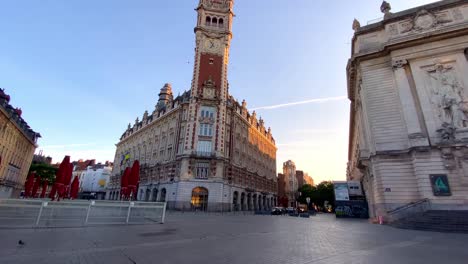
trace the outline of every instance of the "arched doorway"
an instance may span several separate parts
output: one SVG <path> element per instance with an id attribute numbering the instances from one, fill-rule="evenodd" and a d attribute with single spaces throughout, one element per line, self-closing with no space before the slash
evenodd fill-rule
<path id="1" fill-rule="evenodd" d="M 205 211 L 207 210 L 208 200 L 208 191 L 206 188 L 202 187 L 197 187 L 192 190 L 191 205 L 192 209 L 197 210 Z"/>
<path id="2" fill-rule="evenodd" d="M 241 210 L 244 211 L 245 209 L 245 193 L 242 193 L 241 196 Z"/>
<path id="3" fill-rule="evenodd" d="M 164 187 L 161 191 L 160 198 L 160 202 L 165 202 L 166 200 L 166 190 Z"/>
<path id="4" fill-rule="evenodd" d="M 257 199 L 257 194 L 254 194 L 253 197 L 253 210 L 257 211 L 258 210 Z"/>
<path id="5" fill-rule="evenodd" d="M 252 203 L 252 196 L 250 192 L 247 196 L 247 209 L 248 211 L 252 210 L 252 206 L 251 201 Z"/>
<path id="6" fill-rule="evenodd" d="M 238 193 L 236 190 L 233 194 L 233 211 L 237 211 L 239 210 L 238 201 Z"/>
<path id="7" fill-rule="evenodd" d="M 146 189 L 145 200 L 145 201 L 149 201 L 150 200 L 151 190 L 150 189 Z"/>
<path id="8" fill-rule="evenodd" d="M 158 190 L 159 189 L 155 188 L 154 187 L 152 197 L 152 201 L 155 202 L 157 201 Z"/>

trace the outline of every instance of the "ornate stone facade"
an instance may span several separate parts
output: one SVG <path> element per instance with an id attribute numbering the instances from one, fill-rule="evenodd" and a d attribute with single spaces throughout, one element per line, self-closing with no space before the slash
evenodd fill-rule
<path id="1" fill-rule="evenodd" d="M 468 209 L 468 175 L 467 171 L 468 149 L 468 58 L 466 57 L 468 45 L 468 1 L 445 0 L 397 13 L 390 13 L 389 5 L 385 5 L 385 17 L 383 21 L 358 28 L 354 22 L 355 33 L 353 38 L 352 55 L 347 67 L 348 79 L 348 96 L 351 102 L 349 149 L 349 158 L 347 174 L 348 180 L 360 180 L 364 188 L 370 207 L 371 216 L 385 215 L 395 208 L 427 198 L 434 208 L 449 209 Z M 450 191 L 441 196 L 431 179 L 441 175 L 447 178 Z"/>
<path id="2" fill-rule="evenodd" d="M 238 103 L 229 93 L 227 74 L 233 14 L 233 0 L 201 0 L 196 10 L 198 14 L 197 24 L 195 28 L 195 50 L 194 69 L 191 90 L 174 98 L 170 84 L 164 85 L 159 94 L 159 100 L 153 113 L 145 112 L 141 121 L 137 118 L 133 126 L 129 124 L 117 146 L 113 171 L 107 193 L 108 199 L 120 199 L 120 178 L 125 168 L 131 165 L 135 159 L 141 162 L 141 177 L 137 199 L 149 201 L 167 201 L 169 208 L 181 210 L 203 210 L 218 211 L 266 209 L 276 204 L 276 147 L 270 128 L 265 128 L 264 121 L 248 111 L 246 102 Z"/>
<path id="3" fill-rule="evenodd" d="M 23 187 L 31 164 L 36 146 L 37 140 L 41 135 L 33 131 L 21 116 L 21 109 L 14 109 L 9 103 L 10 97 L 5 93 L 3 89 L 0 89 L 0 198 L 18 198 Z"/>

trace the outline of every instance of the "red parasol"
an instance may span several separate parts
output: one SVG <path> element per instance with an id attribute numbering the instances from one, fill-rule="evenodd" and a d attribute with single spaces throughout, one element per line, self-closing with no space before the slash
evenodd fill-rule
<path id="1" fill-rule="evenodd" d="M 128 179 L 130 175 L 131 169 L 132 168 L 127 167 L 124 172 L 121 178 L 121 198 L 122 196 L 125 200 L 126 199 L 128 194 L 127 195 L 128 189 Z"/>
<path id="2" fill-rule="evenodd" d="M 79 181 L 78 176 L 75 176 L 75 177 L 71 185 L 70 196 L 71 199 L 77 199 L 79 190 Z"/>
<path id="3" fill-rule="evenodd" d="M 41 177 L 39 176 L 37 176 L 33 186 L 31 197 L 32 195 L 32 198 L 35 198 L 37 194 L 38 190 L 40 186 Z"/>
<path id="4" fill-rule="evenodd" d="M 45 198 L 45 196 L 48 186 L 48 181 L 49 180 L 45 179 L 42 186 L 42 189 L 41 193 L 40 198 Z"/>
<path id="5" fill-rule="evenodd" d="M 65 156 L 62 162 L 59 166 L 59 168 L 56 174 L 56 181 L 54 185 L 55 189 L 53 187 L 51 191 L 55 191 L 53 197 L 52 195 L 52 199 L 54 199 L 55 193 L 57 191 L 59 198 L 63 198 L 65 195 L 65 188 L 64 184 L 67 178 L 67 176 L 70 166 L 69 168 L 70 160 L 70 156 Z"/>
<path id="6" fill-rule="evenodd" d="M 49 198 L 53 199 L 52 200 L 54 199 L 57 192 L 56 185 L 57 184 L 53 184 L 51 190 L 49 194 Z"/>
<path id="7" fill-rule="evenodd" d="M 133 164 L 128 182 L 129 188 L 129 193 L 133 195 L 132 196 L 131 198 L 135 198 L 136 196 L 136 188 L 138 184 L 139 180 L 140 169 L 140 165 L 138 160 L 135 160 Z"/>
<path id="8" fill-rule="evenodd" d="M 33 172 L 28 175 L 28 176 L 25 183 L 25 194 L 24 194 L 26 198 L 31 196 L 31 194 L 34 182 L 35 174 L 34 172 Z"/>

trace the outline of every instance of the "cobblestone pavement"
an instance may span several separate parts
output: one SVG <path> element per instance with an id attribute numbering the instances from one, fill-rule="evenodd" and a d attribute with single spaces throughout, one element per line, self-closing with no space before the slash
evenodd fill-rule
<path id="1" fill-rule="evenodd" d="M 225 215 L 217 214 L 169 213 L 165 224 L 129 226 L 41 229 L 0 229 L 0 263 L 139 263 L 211 263 L 219 264 L 236 263 L 263 263 L 274 264 L 278 263 L 317 264 L 347 263 L 468 263 L 468 235 L 402 230 L 386 226 L 373 225 L 361 220 L 336 219 L 331 215 L 318 215 L 309 219 L 284 216 Z M 22 246 L 17 244 L 20 239 L 26 243 Z"/>

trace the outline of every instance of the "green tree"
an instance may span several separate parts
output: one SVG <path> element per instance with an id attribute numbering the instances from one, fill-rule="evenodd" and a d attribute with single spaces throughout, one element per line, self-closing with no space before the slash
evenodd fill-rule
<path id="1" fill-rule="evenodd" d="M 38 177 L 39 175 L 42 179 L 43 182 L 46 178 L 48 180 L 49 184 L 53 184 L 55 181 L 55 175 L 58 169 L 50 165 L 43 163 L 40 163 L 36 164 L 32 164 L 29 170 L 30 174 L 31 172 L 35 172 Z"/>
<path id="2" fill-rule="evenodd" d="M 298 200 L 301 204 L 306 204 L 306 198 L 309 197 L 310 199 L 310 204 L 314 204 L 318 206 L 323 207 L 325 201 L 329 201 L 327 202 L 334 207 L 335 200 L 334 197 L 334 189 L 332 181 L 324 181 L 316 186 L 312 186 L 308 184 L 304 185 L 300 188 L 298 190 L 301 194 Z"/>
<path id="3" fill-rule="evenodd" d="M 320 198 L 317 204 L 321 206 L 323 206 L 325 201 L 329 201 L 328 202 L 334 209 L 335 205 L 334 186 L 332 182 L 330 181 L 324 181 L 317 185 L 317 190 L 319 194 L 319 198 Z"/>

